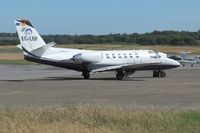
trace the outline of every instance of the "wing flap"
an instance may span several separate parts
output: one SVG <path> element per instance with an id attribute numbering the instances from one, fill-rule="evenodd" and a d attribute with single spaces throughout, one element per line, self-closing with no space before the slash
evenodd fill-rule
<path id="1" fill-rule="evenodd" d="M 123 66 L 122 65 L 119 65 L 115 66 L 111 66 L 103 67 L 92 70 L 92 72 L 97 72 L 110 71 L 119 69 Z"/>

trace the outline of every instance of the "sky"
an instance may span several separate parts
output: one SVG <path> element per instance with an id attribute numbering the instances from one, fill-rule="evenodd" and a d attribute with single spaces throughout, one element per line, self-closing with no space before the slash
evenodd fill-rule
<path id="1" fill-rule="evenodd" d="M 98 35 L 102 34 L 119 33 L 142 33 L 151 32 L 155 30 L 163 31 L 166 30 L 191 31 L 196 31 L 200 29 L 200 0 L 56 0 L 0 0 L 0 32 L 15 32 L 15 26 L 13 20 L 22 18 L 30 20 L 32 24 L 42 34 L 68 34 L 72 35 L 93 34 Z"/>

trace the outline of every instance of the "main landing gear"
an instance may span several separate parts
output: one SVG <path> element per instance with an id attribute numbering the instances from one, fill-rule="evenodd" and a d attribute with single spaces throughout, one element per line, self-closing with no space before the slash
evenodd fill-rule
<path id="1" fill-rule="evenodd" d="M 130 70 L 128 71 L 118 70 L 116 74 L 116 78 L 117 80 L 121 80 L 125 77 L 126 78 L 131 78 L 132 76 L 132 75 L 136 72 L 132 70 L 131 72 Z"/>
<path id="2" fill-rule="evenodd" d="M 90 77 L 90 73 L 88 71 L 84 71 L 83 70 L 82 75 L 84 78 L 85 79 L 89 79 Z"/>
<path id="3" fill-rule="evenodd" d="M 117 71 L 116 78 L 118 80 L 122 80 L 124 77 L 124 72 L 122 71 Z"/>
<path id="4" fill-rule="evenodd" d="M 160 70 L 154 70 L 153 73 L 153 77 L 166 77 L 166 73 L 164 71 Z"/>

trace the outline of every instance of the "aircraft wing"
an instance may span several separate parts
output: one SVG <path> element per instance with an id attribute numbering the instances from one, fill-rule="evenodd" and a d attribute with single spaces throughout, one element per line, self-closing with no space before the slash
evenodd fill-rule
<path id="1" fill-rule="evenodd" d="M 150 66 L 155 65 L 157 65 L 161 63 L 160 61 L 156 62 L 151 62 L 147 63 L 135 64 L 130 64 L 130 63 L 119 65 L 114 66 L 110 66 L 99 68 L 92 70 L 92 72 L 99 72 L 108 71 L 112 71 L 122 69 L 122 70 L 131 69 L 135 69 L 136 70 L 141 68 Z"/>

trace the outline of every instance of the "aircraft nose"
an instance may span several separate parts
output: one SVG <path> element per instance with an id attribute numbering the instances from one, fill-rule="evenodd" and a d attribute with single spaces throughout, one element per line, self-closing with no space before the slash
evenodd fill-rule
<path id="1" fill-rule="evenodd" d="M 171 59 L 170 60 L 170 64 L 175 68 L 180 66 L 180 63 L 178 61 Z"/>

